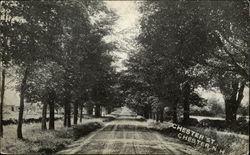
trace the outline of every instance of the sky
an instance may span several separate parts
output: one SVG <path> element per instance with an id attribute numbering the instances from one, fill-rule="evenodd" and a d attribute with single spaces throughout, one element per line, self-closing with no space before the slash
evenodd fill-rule
<path id="1" fill-rule="evenodd" d="M 128 58 L 128 53 L 136 49 L 135 45 L 134 47 L 135 39 L 139 34 L 139 22 L 140 16 L 141 16 L 139 12 L 135 1 L 106 1 L 107 7 L 115 11 L 115 12 L 118 16 L 118 20 L 116 22 L 113 27 L 113 33 L 105 38 L 108 41 L 112 41 L 117 42 L 119 46 L 117 50 L 115 52 L 114 50 L 114 55 L 118 57 L 118 60 L 113 64 L 117 67 L 117 71 L 120 71 L 125 69 L 125 67 L 122 62 Z"/>

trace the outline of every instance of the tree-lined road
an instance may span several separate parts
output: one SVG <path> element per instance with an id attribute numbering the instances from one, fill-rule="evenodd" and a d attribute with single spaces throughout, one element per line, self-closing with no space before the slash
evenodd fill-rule
<path id="1" fill-rule="evenodd" d="M 105 125 L 105 127 L 91 134 L 87 137 L 82 138 L 66 148 L 66 149 L 57 153 L 64 154 L 172 154 L 201 154 L 193 149 L 192 147 L 179 143 L 177 139 L 169 137 L 164 136 L 156 132 L 149 129 L 146 122 L 140 122 L 132 119 L 132 116 L 129 120 L 123 119 L 125 114 L 127 119 L 129 114 L 133 114 L 134 113 L 124 106 L 120 112 L 120 117 L 116 120 Z"/>

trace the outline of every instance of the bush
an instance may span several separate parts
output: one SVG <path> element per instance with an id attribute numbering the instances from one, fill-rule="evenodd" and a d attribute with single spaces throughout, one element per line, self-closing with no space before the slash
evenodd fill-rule
<path id="1" fill-rule="evenodd" d="M 23 123 L 29 124 L 30 123 L 38 123 L 42 121 L 42 117 L 38 118 L 33 118 L 23 119 Z M 9 120 L 3 120 L 3 124 L 4 126 L 7 125 L 16 124 L 19 122 L 15 119 L 10 118 Z M 56 116 L 55 121 L 61 119 L 61 117 L 57 117 Z M 49 121 L 49 118 L 46 118 L 46 121 Z"/>
<path id="2" fill-rule="evenodd" d="M 201 120 L 197 126 L 200 127 L 207 127 L 205 128 L 209 127 L 218 128 L 216 129 L 222 130 L 226 128 L 227 128 L 227 124 L 225 120 L 216 120 L 204 119 L 202 120 Z"/>
<path id="3" fill-rule="evenodd" d="M 212 128 L 217 128 L 215 129 L 220 130 L 222 131 L 226 129 L 227 130 L 228 130 L 239 133 L 248 134 L 248 122 L 246 120 L 242 119 L 239 120 L 231 123 L 228 123 L 224 120 L 216 120 L 204 119 L 200 121 L 197 126 L 200 127 L 207 128 L 211 127 Z"/>
<path id="4" fill-rule="evenodd" d="M 216 115 L 211 111 L 203 110 L 194 110 L 190 112 L 190 115 L 199 116 L 210 116 L 211 117 Z"/>
<path id="5" fill-rule="evenodd" d="M 71 128 L 67 128 L 63 129 L 59 132 L 57 132 L 56 136 L 62 138 L 74 138 L 72 139 L 76 140 L 85 135 L 89 134 L 89 133 L 98 129 L 102 127 L 104 125 L 100 122 L 88 122 L 88 123 L 77 125 L 75 125 Z"/>
<path id="6" fill-rule="evenodd" d="M 112 121 L 116 119 L 115 117 L 108 116 L 104 116 L 106 117 L 102 117 L 104 118 L 103 122 L 108 122 Z"/>
<path id="7" fill-rule="evenodd" d="M 56 136 L 56 132 L 61 132 L 59 131 L 41 131 L 41 134 L 36 137 L 31 143 L 31 145 L 33 145 L 36 147 L 32 147 L 29 153 L 40 152 L 38 153 L 45 154 L 51 154 L 56 152 L 62 149 L 72 141 L 70 138 L 60 138 Z"/>
<path id="8" fill-rule="evenodd" d="M 247 121 L 245 116 L 242 116 L 238 118 L 238 121 L 241 122 L 246 122 Z"/>
<path id="9" fill-rule="evenodd" d="M 87 135 L 87 134 L 100 128 L 104 125 L 99 122 L 90 122 L 85 124 L 73 126 L 73 137 L 75 140 L 85 135 Z"/>
<path id="10" fill-rule="evenodd" d="M 222 106 L 219 102 L 218 100 L 214 99 L 208 101 L 205 106 L 201 106 L 191 105 L 190 109 L 190 113 L 191 115 L 200 116 L 219 116 L 224 114 L 225 112 Z"/>
<path id="11" fill-rule="evenodd" d="M 212 111 L 213 116 L 216 116 L 220 114 L 224 114 L 224 111 L 221 105 L 217 104 L 212 104 L 211 109 L 211 113 Z"/>
<path id="12" fill-rule="evenodd" d="M 61 129 L 61 130 L 56 132 L 56 137 L 63 138 L 70 138 L 74 137 L 73 133 L 73 129 L 71 128 L 65 128 Z"/>
<path id="13" fill-rule="evenodd" d="M 249 114 L 249 105 L 245 106 L 240 105 L 238 109 L 238 114 L 240 114 L 244 116 L 250 115 Z"/>
<path id="14" fill-rule="evenodd" d="M 199 122 L 196 118 L 189 118 L 189 120 L 184 122 L 183 120 L 179 121 L 182 122 L 180 124 L 184 126 L 196 126 L 200 123 Z"/>

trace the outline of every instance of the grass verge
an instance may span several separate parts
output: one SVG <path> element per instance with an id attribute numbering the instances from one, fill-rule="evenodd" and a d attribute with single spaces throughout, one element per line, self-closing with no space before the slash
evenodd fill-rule
<path id="1" fill-rule="evenodd" d="M 244 155 L 249 153 L 249 146 L 248 139 L 249 141 L 249 136 L 244 135 L 230 132 L 226 131 L 227 132 L 218 131 L 217 129 L 207 128 L 206 129 L 198 127 L 186 127 L 205 136 L 209 138 L 211 138 L 215 140 L 215 142 L 225 150 L 225 154 L 230 155 Z M 148 120 L 148 124 L 152 130 L 154 130 L 171 137 L 178 138 L 177 134 L 180 132 L 172 128 L 172 123 L 168 122 L 161 123 L 152 121 L 153 120 Z M 197 147 L 191 143 L 185 141 L 181 141 L 185 144 L 195 147 L 202 152 L 206 152 L 206 154 L 214 154 L 215 152 L 214 153 L 208 152 L 205 148 L 201 147 Z"/>
<path id="2" fill-rule="evenodd" d="M 21 140 L 16 138 L 16 125 L 4 126 L 4 136 L 1 140 L 1 153 L 22 154 L 32 153 L 47 154 L 51 154 L 61 150 L 74 141 L 83 136 L 102 127 L 104 125 L 103 122 L 106 119 L 89 119 L 87 120 L 83 120 L 82 124 L 77 125 L 67 128 L 62 127 L 63 122 L 60 120 L 56 121 L 56 130 L 51 130 L 41 131 L 41 123 L 25 124 L 23 126 L 23 135 L 25 139 Z"/>
<path id="3" fill-rule="evenodd" d="M 230 155 L 247 155 L 249 152 L 249 136 L 235 133 L 227 131 L 221 132 L 223 131 L 218 131 L 217 129 L 211 128 L 205 128 L 207 129 L 196 127 L 188 127 L 191 129 L 197 132 L 204 134 L 205 136 L 213 138 L 216 142 L 218 144 L 224 148 L 225 152 L 225 154 Z"/>

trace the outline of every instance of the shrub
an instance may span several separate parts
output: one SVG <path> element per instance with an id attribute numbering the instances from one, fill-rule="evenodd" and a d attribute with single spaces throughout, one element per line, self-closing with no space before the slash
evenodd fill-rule
<path id="1" fill-rule="evenodd" d="M 246 122 L 247 121 L 245 116 L 242 116 L 238 118 L 238 121 L 241 122 Z"/>
<path id="2" fill-rule="evenodd" d="M 211 109 L 211 113 L 212 111 L 213 116 L 216 116 L 220 114 L 224 114 L 224 111 L 221 105 L 217 104 L 212 104 Z"/>
<path id="3" fill-rule="evenodd" d="M 65 128 L 61 129 L 61 130 L 56 132 L 56 137 L 63 138 L 70 138 L 74 137 L 73 133 L 73 129 L 71 128 Z"/>
<path id="4" fill-rule="evenodd" d="M 100 122 L 90 122 L 82 124 L 78 125 L 75 125 L 71 128 L 67 128 L 63 129 L 56 133 L 56 136 L 62 138 L 74 138 L 72 139 L 76 140 L 85 135 L 89 134 L 89 133 L 98 129 L 102 127 L 104 125 Z"/>
<path id="5" fill-rule="evenodd" d="M 189 126 L 195 126 L 200 123 L 199 122 L 196 118 L 189 118 L 189 120 L 184 122 L 182 119 L 180 124 L 182 125 Z"/>
<path id="6" fill-rule="evenodd" d="M 37 136 L 36 137 L 32 139 L 31 144 L 35 146 L 31 147 L 30 153 L 38 152 L 42 154 L 51 154 L 56 152 L 63 148 L 71 142 L 73 141 L 69 138 L 61 138 L 57 137 L 57 132 L 62 132 L 60 131 L 40 131 L 40 133 L 38 134 L 39 131 L 34 131 L 37 132 Z"/>
<path id="7" fill-rule="evenodd" d="M 228 125 L 227 124 L 225 120 L 216 120 L 204 119 L 202 120 L 201 120 L 197 126 L 200 127 L 211 127 L 216 128 L 220 130 L 222 130 L 226 129 Z"/>
<path id="8" fill-rule="evenodd" d="M 200 121 L 197 126 L 200 127 L 207 128 L 211 127 L 212 128 L 216 128 L 218 130 L 222 130 L 220 131 L 227 130 L 228 130 L 239 133 L 248 134 L 248 123 L 247 121 L 243 119 L 229 123 L 228 123 L 224 120 L 216 120 L 204 119 Z"/>
<path id="9" fill-rule="evenodd" d="M 115 117 L 108 116 L 104 116 L 106 117 L 102 117 L 104 118 L 103 122 L 108 122 L 112 121 L 116 119 Z"/>
<path id="10" fill-rule="evenodd" d="M 23 119 L 23 123 L 29 124 L 30 123 L 38 123 L 42 121 L 42 117 L 38 118 L 33 118 Z M 3 120 L 3 125 L 5 126 L 6 125 L 17 124 L 18 121 L 15 119 L 9 118 L 11 119 L 5 120 Z M 57 117 L 56 116 L 55 121 L 61 119 L 61 117 Z M 49 118 L 47 118 L 46 121 L 49 121 Z"/>
<path id="11" fill-rule="evenodd" d="M 88 123 L 79 125 L 73 126 L 73 137 L 75 140 L 93 131 L 102 127 L 104 125 L 99 122 L 90 122 Z"/>

